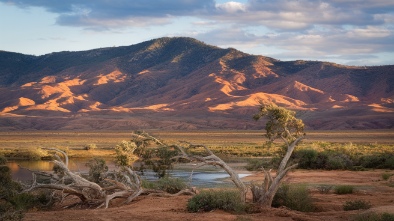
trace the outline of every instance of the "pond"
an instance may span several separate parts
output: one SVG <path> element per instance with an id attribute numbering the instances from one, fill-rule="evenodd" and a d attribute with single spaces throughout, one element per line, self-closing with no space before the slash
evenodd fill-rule
<path id="1" fill-rule="evenodd" d="M 218 167 L 210 166 L 205 166 L 194 169 L 196 165 L 192 164 L 179 164 L 174 167 L 174 169 L 169 171 L 171 177 L 179 178 L 183 180 L 191 186 L 194 186 L 202 188 L 224 187 L 233 187 L 234 185 L 225 171 Z M 32 179 L 32 172 L 29 170 L 38 171 L 52 171 L 53 165 L 52 161 L 10 161 L 6 164 L 10 167 L 13 178 L 22 181 L 28 181 Z M 71 158 L 69 164 L 69 168 L 73 171 L 84 173 L 88 171 L 88 169 L 85 164 L 89 159 L 79 158 Z M 153 171 L 148 170 L 141 176 L 141 178 L 153 181 L 158 179 Z M 116 169 L 114 161 L 109 159 L 106 161 L 110 171 Z M 249 173 L 243 172 L 238 174 L 241 178 L 249 175 Z"/>

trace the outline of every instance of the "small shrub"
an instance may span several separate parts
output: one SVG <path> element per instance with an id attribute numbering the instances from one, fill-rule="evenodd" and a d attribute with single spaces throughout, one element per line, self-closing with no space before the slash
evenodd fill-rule
<path id="1" fill-rule="evenodd" d="M 258 171 L 262 169 L 262 168 L 267 166 L 270 163 L 265 161 L 268 161 L 264 159 L 259 158 L 261 159 L 248 159 L 247 164 L 245 167 L 248 171 Z"/>
<path id="2" fill-rule="evenodd" d="M 306 185 L 302 184 L 296 184 L 290 185 L 286 184 L 282 184 L 275 195 L 273 201 L 272 206 L 275 207 L 285 206 L 293 210 L 295 210 L 303 212 L 310 212 L 315 210 L 309 191 Z"/>
<path id="3" fill-rule="evenodd" d="M 0 202 L 0 221 L 19 221 L 23 219 L 24 215 L 24 211 L 18 210 L 19 211 L 14 210 L 11 206 Z"/>
<path id="4" fill-rule="evenodd" d="M 388 173 L 383 173 L 382 175 L 382 179 L 386 181 L 393 175 Z"/>
<path id="5" fill-rule="evenodd" d="M 157 188 L 166 192 L 173 194 L 177 193 L 182 190 L 186 188 L 187 188 L 187 186 L 185 182 L 181 179 L 177 178 L 173 178 L 166 176 L 167 177 L 160 178 L 157 183 Z"/>
<path id="6" fill-rule="evenodd" d="M 381 214 L 379 214 L 374 212 L 370 212 L 368 213 L 361 213 L 356 215 L 353 219 L 353 221 L 381 221 Z"/>
<path id="7" fill-rule="evenodd" d="M 134 153 L 135 149 L 136 151 L 137 146 L 134 142 L 128 141 L 123 141 L 115 147 L 116 157 L 115 155 L 116 160 L 116 164 L 120 166 L 128 166 L 132 164 L 137 158 L 136 154 L 135 156 Z"/>
<path id="8" fill-rule="evenodd" d="M 380 221 L 394 221 L 394 214 L 386 213 L 384 213 L 380 215 Z"/>
<path id="9" fill-rule="evenodd" d="M 28 149 L 26 154 L 28 159 L 31 160 L 41 160 L 42 158 L 47 156 L 48 154 L 48 152 L 47 151 L 42 149 L 43 148 L 36 147 L 38 148 L 32 148 Z"/>
<path id="10" fill-rule="evenodd" d="M 150 181 L 148 180 L 142 179 L 141 182 L 141 186 L 145 189 L 158 189 L 157 184 L 157 182 Z"/>
<path id="11" fill-rule="evenodd" d="M 381 153 L 379 154 L 369 155 L 361 157 L 359 160 L 359 164 L 364 167 L 367 168 L 387 169 L 394 169 L 394 154 L 392 153 Z"/>
<path id="12" fill-rule="evenodd" d="M 104 179 L 103 174 L 107 172 L 108 171 L 108 167 L 106 164 L 105 160 L 101 158 L 92 158 L 94 159 L 90 159 L 86 164 L 86 165 L 89 169 L 89 175 L 88 179 L 96 183 L 99 183 Z"/>
<path id="13" fill-rule="evenodd" d="M 172 194 L 177 193 L 182 190 L 187 188 L 187 184 L 181 179 L 177 178 L 174 178 L 166 176 L 166 177 L 161 178 L 157 181 L 154 181 L 142 180 L 142 187 L 146 189 L 152 189 L 161 190 Z"/>
<path id="14" fill-rule="evenodd" d="M 15 221 L 22 220 L 24 215 L 24 211 L 20 209 L 16 209 L 19 207 L 14 201 L 16 195 L 21 189 L 20 185 L 12 180 L 11 175 L 11 171 L 9 167 L 5 165 L 6 159 L 0 156 L 0 221 L 6 220 Z"/>
<path id="15" fill-rule="evenodd" d="M 187 207 L 188 211 L 193 212 L 206 211 L 210 211 L 216 209 L 220 209 L 231 212 L 236 212 L 240 213 L 245 211 L 246 206 L 241 200 L 239 191 L 231 190 L 208 190 L 206 191 L 202 191 L 198 194 L 192 197 L 188 202 Z"/>
<path id="16" fill-rule="evenodd" d="M 7 159 L 2 155 L 0 155 L 0 165 L 5 165 L 7 163 Z"/>
<path id="17" fill-rule="evenodd" d="M 328 152 L 319 152 L 316 158 L 315 164 L 314 162 L 315 168 L 313 169 L 327 169 L 326 167 L 328 160 L 329 156 Z"/>
<path id="18" fill-rule="evenodd" d="M 37 202 L 37 199 L 35 195 L 28 193 L 19 193 L 21 194 L 16 194 L 10 198 L 10 203 L 11 201 L 16 210 L 26 210 L 30 208 L 33 208 Z"/>
<path id="19" fill-rule="evenodd" d="M 331 190 L 333 187 L 332 185 L 322 185 L 317 187 L 318 191 L 322 194 L 328 194 Z"/>
<path id="20" fill-rule="evenodd" d="M 24 212 L 33 207 L 41 206 L 41 202 L 45 202 L 40 195 L 36 193 L 20 193 L 22 189 L 20 183 L 13 181 L 11 175 L 11 171 L 9 167 L 5 165 L 6 161 L 2 158 L 0 158 L 0 220 L 20 220 L 24 217 Z"/>
<path id="21" fill-rule="evenodd" d="M 316 165 L 316 161 L 318 154 L 319 153 L 315 150 L 311 149 L 302 149 L 294 153 L 295 158 L 299 165 L 298 166 L 299 168 L 304 169 L 315 169 Z"/>
<path id="22" fill-rule="evenodd" d="M 84 146 L 84 150 L 93 150 L 97 148 L 97 145 L 93 143 L 89 144 L 88 144 Z"/>
<path id="23" fill-rule="evenodd" d="M 354 191 L 354 186 L 348 185 L 338 185 L 340 186 L 336 186 L 334 190 L 336 194 L 341 194 L 339 195 L 346 194 L 352 194 Z"/>
<path id="24" fill-rule="evenodd" d="M 156 174 L 157 177 L 161 178 L 167 176 L 168 176 L 168 170 L 172 169 L 173 167 L 173 157 L 174 157 L 178 154 L 177 150 L 173 149 L 169 149 L 165 147 L 160 147 L 155 150 L 157 158 L 153 160 L 151 159 L 145 161 L 146 164 L 152 167 L 152 169 Z"/>
<path id="25" fill-rule="evenodd" d="M 371 208 L 371 204 L 370 203 L 363 200 L 355 200 L 353 201 L 346 201 L 343 206 L 343 208 L 345 211 L 354 210 L 361 210 L 359 209 L 365 210 Z"/>
<path id="26" fill-rule="evenodd" d="M 330 154 L 328 157 L 327 162 L 325 168 L 329 170 L 339 170 L 352 169 L 353 165 L 353 163 L 349 156 L 345 154 Z"/>

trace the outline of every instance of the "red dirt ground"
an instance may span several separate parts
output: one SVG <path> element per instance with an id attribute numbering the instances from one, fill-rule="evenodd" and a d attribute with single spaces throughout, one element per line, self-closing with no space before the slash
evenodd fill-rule
<path id="1" fill-rule="evenodd" d="M 379 170 L 367 171 L 335 171 L 297 170 L 290 173 L 286 178 L 286 182 L 291 183 L 305 183 L 310 187 L 314 203 L 320 211 L 316 212 L 304 213 L 290 210 L 286 208 L 275 208 L 263 210 L 262 212 L 253 214 L 233 214 L 218 210 L 202 213 L 189 213 L 186 209 L 186 205 L 191 196 L 165 197 L 141 196 L 128 205 L 118 206 L 113 205 L 107 209 L 56 209 L 52 211 L 33 211 L 26 214 L 24 221 L 41 221 L 45 220 L 60 221 L 66 220 L 71 221 L 75 220 L 92 221 L 112 221 L 143 220 L 158 221 L 169 220 L 230 221 L 253 220 L 276 221 L 289 221 L 293 220 L 302 221 L 334 221 L 351 220 L 354 215 L 370 211 L 394 213 L 394 187 L 389 187 L 389 181 L 385 181 L 381 178 L 383 173 L 389 173 L 394 174 L 394 171 Z M 322 185 L 341 185 L 346 184 L 355 186 L 356 192 L 352 194 L 342 195 L 337 195 L 332 191 L 327 194 L 321 194 L 315 187 Z M 372 204 L 372 208 L 367 211 L 344 211 L 342 207 L 343 203 L 349 200 L 363 200 L 368 201 Z M 260 174 L 255 174 L 244 179 L 248 180 L 257 180 L 261 179 Z"/>

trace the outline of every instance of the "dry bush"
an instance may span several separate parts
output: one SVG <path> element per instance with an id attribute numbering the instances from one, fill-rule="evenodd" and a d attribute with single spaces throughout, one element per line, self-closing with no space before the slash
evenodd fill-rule
<path id="1" fill-rule="evenodd" d="M 277 207 L 284 206 L 293 210 L 295 210 L 303 212 L 311 212 L 316 210 L 315 206 L 313 204 L 311 196 L 309 191 L 306 185 L 304 184 L 291 184 L 293 185 L 286 184 L 282 184 L 275 195 L 272 206 Z"/>
<path id="2" fill-rule="evenodd" d="M 245 212 L 246 206 L 241 200 L 240 196 L 239 191 L 235 190 L 205 190 L 196 195 L 189 200 L 187 206 L 188 211 L 192 212 L 207 211 L 211 211 L 217 209 L 221 209 L 225 211 L 236 212 L 238 213 Z"/>
<path id="3" fill-rule="evenodd" d="M 355 188 L 353 187 L 355 186 L 347 185 L 339 185 L 334 188 L 335 193 L 340 195 L 345 194 L 351 194 L 353 193 Z"/>
<path id="4" fill-rule="evenodd" d="M 354 210 L 365 210 L 371 208 L 371 204 L 369 202 L 362 200 L 355 200 L 353 201 L 346 201 L 343 206 L 343 208 L 345 211 Z"/>

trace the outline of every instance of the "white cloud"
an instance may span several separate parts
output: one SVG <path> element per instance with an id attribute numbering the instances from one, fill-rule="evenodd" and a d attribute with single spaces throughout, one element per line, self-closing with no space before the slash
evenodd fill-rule
<path id="1" fill-rule="evenodd" d="M 199 26 L 212 26 L 217 25 L 217 22 L 213 21 L 196 21 L 191 23 L 194 25 Z"/>
<path id="2" fill-rule="evenodd" d="M 43 8 L 57 15 L 56 25 L 72 27 L 81 27 L 88 30 L 114 32 L 121 30 L 136 30 L 142 27 L 161 30 L 155 36 L 174 35 L 174 32 L 195 37 L 208 43 L 228 47 L 236 47 L 242 50 L 258 51 L 259 48 L 270 48 L 281 52 L 278 56 L 298 59 L 314 57 L 346 59 L 350 60 L 359 58 L 366 59 L 370 56 L 379 57 L 374 55 L 384 53 L 388 56 L 393 56 L 394 46 L 394 0 L 241 0 L 234 0 L 230 1 L 222 0 L 135 0 L 131 1 L 119 0 L 88 0 L 84 1 L 76 0 L 59 1 L 47 0 L 0 0 L 2 2 L 25 8 L 30 6 Z M 178 20 L 191 20 L 183 23 L 184 27 L 180 29 Z M 264 55 L 264 51 L 259 52 Z M 8 5 L 4 7 L 13 7 Z"/>
<path id="3" fill-rule="evenodd" d="M 347 35 L 350 38 L 381 38 L 388 37 L 391 35 L 393 35 L 393 32 L 385 28 L 377 27 L 367 26 L 367 28 L 356 28 L 348 32 Z"/>
<path id="4" fill-rule="evenodd" d="M 242 3 L 230 1 L 231 2 L 228 2 L 220 4 L 216 4 L 216 8 L 220 11 L 223 11 L 227 13 L 245 12 L 246 10 L 246 5 Z"/>

